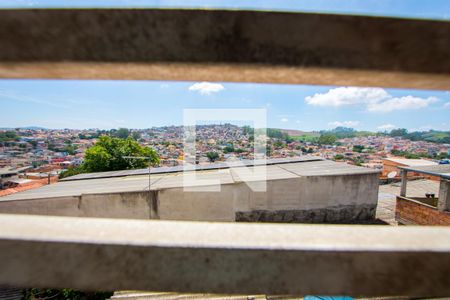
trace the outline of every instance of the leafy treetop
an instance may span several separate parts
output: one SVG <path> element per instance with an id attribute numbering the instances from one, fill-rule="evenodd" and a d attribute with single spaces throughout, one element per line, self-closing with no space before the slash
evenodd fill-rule
<path id="1" fill-rule="evenodd" d="M 103 135 L 98 140 L 94 146 L 86 150 L 85 155 L 85 159 L 82 165 L 78 167 L 70 169 L 60 174 L 60 178 L 66 177 L 82 173 L 99 172 L 121 170 L 144 168 L 148 166 L 149 160 L 152 166 L 159 164 L 159 157 L 155 150 L 148 147 L 143 147 L 131 137 L 124 139 Z M 148 159 L 124 158 L 127 156 L 141 157 L 145 157 Z"/>
<path id="2" fill-rule="evenodd" d="M 101 136 L 94 146 L 86 150 L 84 162 L 82 166 L 87 172 L 96 172 L 120 170 L 144 168 L 148 165 L 148 161 L 150 161 L 152 165 L 157 165 L 159 162 L 159 157 L 155 150 L 148 147 L 144 147 L 130 137 L 124 139 L 107 136 Z M 148 157 L 149 159 L 140 159 L 124 158 L 125 156 Z"/>

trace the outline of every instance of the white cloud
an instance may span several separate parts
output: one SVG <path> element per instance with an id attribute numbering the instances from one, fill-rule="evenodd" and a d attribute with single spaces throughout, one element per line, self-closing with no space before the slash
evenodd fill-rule
<path id="1" fill-rule="evenodd" d="M 392 124 L 384 124 L 379 126 L 376 128 L 380 130 L 387 131 L 391 130 L 398 127 Z"/>
<path id="2" fill-rule="evenodd" d="M 447 102 L 443 104 L 443 108 L 450 108 L 450 102 Z"/>
<path id="3" fill-rule="evenodd" d="M 327 124 L 331 127 L 352 127 L 350 128 L 356 127 L 360 125 L 360 122 L 358 121 L 341 121 L 343 122 L 338 121 L 334 121 Z"/>
<path id="4" fill-rule="evenodd" d="M 390 112 L 396 110 L 418 109 L 427 107 L 430 104 L 437 101 L 437 98 L 433 97 L 426 98 L 422 98 L 410 96 L 406 96 L 398 98 L 393 98 L 377 103 L 370 103 L 367 107 L 368 111 L 375 112 Z"/>
<path id="5" fill-rule="evenodd" d="M 389 98 L 390 96 L 384 89 L 378 88 L 368 88 L 346 87 L 341 87 L 337 88 L 331 89 L 326 93 L 322 94 L 318 93 L 313 96 L 309 96 L 305 98 L 306 103 L 311 105 L 324 106 L 335 106 L 335 107 L 347 105 L 353 105 L 357 104 L 366 103 L 377 102 Z"/>
<path id="6" fill-rule="evenodd" d="M 319 93 L 305 98 L 305 102 L 310 105 L 321 106 L 323 107 L 328 106 L 336 107 L 354 105 L 360 105 L 365 106 L 366 110 L 372 112 L 390 112 L 395 110 L 416 109 L 423 108 L 434 102 L 438 101 L 438 99 L 434 97 L 423 98 L 411 96 L 399 97 L 395 97 L 391 95 L 385 90 L 381 88 L 369 88 L 347 87 L 341 87 L 332 89 L 325 93 Z"/>
<path id="7" fill-rule="evenodd" d="M 202 82 L 200 83 L 196 83 L 189 87 L 189 90 L 198 92 L 203 95 L 210 95 L 210 94 L 219 92 L 225 89 L 223 85 L 222 84 L 206 82 Z"/>
<path id="8" fill-rule="evenodd" d="M 285 118 L 281 118 L 280 121 L 283 122 L 289 122 L 289 119 Z"/>
<path id="9" fill-rule="evenodd" d="M 161 84 L 160 87 L 162 89 L 166 89 L 170 87 L 169 84 Z"/>

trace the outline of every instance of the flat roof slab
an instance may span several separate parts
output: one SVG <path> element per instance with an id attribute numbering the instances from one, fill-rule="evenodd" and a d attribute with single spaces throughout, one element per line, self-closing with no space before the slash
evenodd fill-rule
<path id="1" fill-rule="evenodd" d="M 232 175 L 235 182 L 253 181 L 276 180 L 283 179 L 298 178 L 299 176 L 292 172 L 286 170 L 282 168 L 278 165 L 273 165 L 269 166 L 259 166 L 248 168 L 234 168 L 230 169 Z"/>
<path id="2" fill-rule="evenodd" d="M 379 171 L 377 170 L 361 167 L 354 166 L 344 163 L 337 163 L 332 161 L 325 160 L 321 161 L 313 162 L 296 163 L 281 165 L 279 167 L 296 174 L 299 176 L 322 176 L 345 175 L 372 174 L 379 173 Z"/>
<path id="3" fill-rule="evenodd" d="M 380 171 L 326 160 L 294 160 L 280 160 L 268 161 L 272 164 L 264 166 L 256 166 L 228 168 L 211 168 L 207 170 L 199 170 L 195 172 L 159 172 L 150 175 L 151 185 L 151 190 L 160 190 L 184 187 L 193 187 L 240 183 L 244 181 L 282 180 L 307 176 L 331 176 L 376 174 Z M 146 174 L 139 175 L 141 170 L 132 170 L 87 174 L 83 180 L 67 180 L 35 189 L 17 193 L 0 198 L 0 201 L 26 200 L 35 199 L 80 196 L 84 194 L 103 194 L 148 191 L 149 182 L 148 169 Z M 101 177 L 114 174 L 118 177 Z"/>

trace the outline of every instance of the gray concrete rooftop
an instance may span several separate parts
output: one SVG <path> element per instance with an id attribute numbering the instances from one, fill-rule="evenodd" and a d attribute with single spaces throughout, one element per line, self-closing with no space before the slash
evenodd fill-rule
<path id="1" fill-rule="evenodd" d="M 309 161 L 320 161 L 324 159 L 316 156 L 301 156 L 303 157 L 289 158 L 276 158 L 264 160 L 243 160 L 232 162 L 219 162 L 203 165 L 198 165 L 187 167 L 186 169 L 198 171 L 206 170 L 227 169 L 231 167 L 267 165 L 282 164 Z M 60 180 L 62 181 L 81 180 L 85 179 L 119 177 L 137 175 L 144 175 L 149 173 L 148 167 L 143 169 L 125 170 L 117 171 L 99 172 L 79 174 Z M 184 172 L 185 168 L 184 166 L 176 166 L 172 167 L 156 167 L 150 169 L 151 174 L 174 173 Z"/>
<path id="2" fill-rule="evenodd" d="M 246 182 L 256 182 L 264 180 L 277 180 L 302 177 L 358 175 L 371 174 L 379 173 L 377 170 L 353 166 L 344 163 L 338 163 L 326 160 L 307 161 L 290 161 L 271 162 L 268 166 L 256 166 L 248 167 L 250 172 L 244 173 L 242 167 L 236 167 L 225 169 L 216 169 L 196 171 L 195 174 L 197 179 L 204 180 L 215 180 L 222 185 L 242 182 L 245 178 Z M 41 187 L 37 189 L 25 191 L 0 198 L 0 201 L 25 200 L 34 199 L 73 196 L 79 196 L 83 194 L 96 194 L 130 192 L 148 191 L 148 186 L 149 178 L 148 173 L 145 175 L 133 175 L 133 171 L 124 171 L 121 177 L 114 177 L 102 178 L 102 173 L 95 173 L 96 178 L 86 178 L 82 180 L 63 181 L 58 183 Z M 151 190 L 161 190 L 173 188 L 203 186 L 208 184 L 192 180 L 191 176 L 193 172 L 166 172 L 151 174 L 150 178 L 151 182 Z M 127 172 L 131 175 L 124 176 Z M 112 173 L 107 172 L 109 176 Z"/>

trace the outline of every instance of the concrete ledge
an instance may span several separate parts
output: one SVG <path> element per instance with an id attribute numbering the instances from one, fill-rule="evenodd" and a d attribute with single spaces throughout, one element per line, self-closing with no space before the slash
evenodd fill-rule
<path id="1" fill-rule="evenodd" d="M 370 296 L 405 295 L 412 296 L 450 296 L 448 281 L 450 270 L 450 227 L 418 227 L 298 225 L 149 221 L 10 215 L 0 215 L 0 284 L 27 287 L 69 287 L 85 290 L 142 290 L 202 293 L 358 295 Z"/>
<path id="2" fill-rule="evenodd" d="M 0 62 L 0 78 L 70 79 L 94 79 L 117 80 L 158 80 L 191 81 L 234 82 L 255 83 L 302 84 L 372 87 L 427 89 L 450 90 L 450 76 L 445 74 L 432 74 L 392 71 L 374 71 L 339 68 L 324 68 L 244 64 L 210 64 L 188 63 L 128 63 L 56 62 L 24 63 Z"/>
<path id="3" fill-rule="evenodd" d="M 248 11 L 155 9 L 66 9 L 24 10 L 0 10 L 0 78 L 146 79 L 161 80 L 192 80 L 343 85 L 449 89 L 450 60 L 448 51 L 449 47 L 450 23 L 446 21 L 437 21 L 325 14 Z"/>

